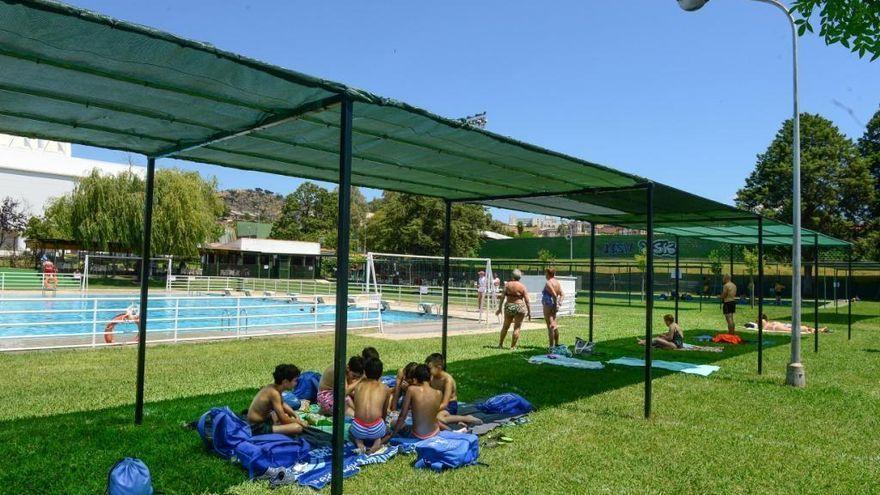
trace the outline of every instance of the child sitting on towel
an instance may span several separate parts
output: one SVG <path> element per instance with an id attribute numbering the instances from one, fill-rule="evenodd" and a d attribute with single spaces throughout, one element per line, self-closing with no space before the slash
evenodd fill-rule
<path id="1" fill-rule="evenodd" d="M 421 364 L 413 368 L 411 381 L 406 390 L 401 412 L 396 421 L 392 432 L 388 433 L 385 441 L 405 429 L 407 416 L 412 412 L 412 427 L 405 433 L 421 440 L 430 438 L 438 434 L 441 428 L 438 417 L 443 396 L 441 392 L 431 387 L 431 374 L 427 365 Z"/>
<path id="2" fill-rule="evenodd" d="M 380 359 L 379 353 L 375 347 L 369 346 L 362 349 L 361 356 L 365 363 L 368 359 Z"/>
<path id="3" fill-rule="evenodd" d="M 385 384 L 380 381 L 383 369 L 383 363 L 378 359 L 370 358 L 364 364 L 365 377 L 355 386 L 353 393 L 354 418 L 350 428 L 350 435 L 354 441 L 359 452 L 365 452 L 365 441 L 372 441 L 368 453 L 372 454 L 378 451 L 387 432 L 385 421 L 390 390 Z"/>
<path id="4" fill-rule="evenodd" d="M 346 385 L 345 395 L 346 399 L 346 407 L 345 416 L 354 416 L 353 404 L 350 397 L 354 388 L 363 377 L 364 367 L 364 362 L 362 356 L 352 356 L 349 360 L 346 369 L 346 375 L 345 379 Z M 322 413 L 328 415 L 332 414 L 334 402 L 333 388 L 335 381 L 335 371 L 334 366 L 330 365 L 324 372 L 319 383 L 319 390 L 316 397 Z"/>
<path id="5" fill-rule="evenodd" d="M 482 424 L 481 420 L 471 415 L 462 416 L 458 414 L 457 388 L 455 380 L 449 373 L 445 371 L 445 361 L 442 355 L 437 352 L 428 356 L 425 363 L 431 372 L 430 386 L 443 393 L 443 397 L 437 419 L 446 424 L 459 423 L 463 423 L 469 425 Z"/>
<path id="6" fill-rule="evenodd" d="M 390 411 L 397 411 L 402 404 L 405 393 L 413 378 L 413 373 L 418 364 L 414 362 L 409 362 L 403 369 L 399 370 L 396 377 L 396 381 L 389 408 Z"/>
<path id="7" fill-rule="evenodd" d="M 290 406 L 283 402 L 281 392 L 292 390 L 295 386 L 301 371 L 296 366 L 289 364 L 281 364 L 276 367 L 273 373 L 274 383 L 262 387 L 254 398 L 247 412 L 247 420 L 251 428 L 253 435 L 259 435 L 273 433 L 292 435 L 301 433 L 306 425 L 296 414 Z"/>
<path id="8" fill-rule="evenodd" d="M 658 348 L 672 350 L 682 349 L 684 346 L 683 333 L 679 325 L 674 320 L 674 316 L 671 314 L 666 314 L 663 318 L 668 328 L 667 332 L 659 335 L 652 340 L 651 345 Z M 638 340 L 639 345 L 645 345 L 645 341 L 643 338 Z"/>

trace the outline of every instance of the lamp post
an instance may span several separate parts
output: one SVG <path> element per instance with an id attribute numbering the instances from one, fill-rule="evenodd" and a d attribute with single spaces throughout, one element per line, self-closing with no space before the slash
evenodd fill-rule
<path id="1" fill-rule="evenodd" d="M 805 373 L 801 358 L 801 337 L 800 333 L 801 319 L 801 236 L 800 149 L 800 124 L 798 98 L 798 68 L 797 45 L 797 31 L 793 16 L 783 3 L 777 0 L 752 0 L 772 5 L 784 12 L 790 24 L 792 33 L 793 87 L 793 150 L 792 173 L 792 221 L 793 229 L 792 252 L 792 306 L 791 361 L 787 366 L 786 384 L 796 387 L 805 387 Z M 680 7 L 687 11 L 696 11 L 705 5 L 709 0 L 677 0 Z"/>

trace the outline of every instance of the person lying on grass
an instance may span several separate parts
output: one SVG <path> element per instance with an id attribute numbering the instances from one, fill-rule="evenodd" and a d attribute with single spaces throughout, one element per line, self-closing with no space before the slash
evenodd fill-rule
<path id="1" fill-rule="evenodd" d="M 762 323 L 764 331 L 779 332 L 790 332 L 792 327 L 791 323 L 776 321 L 770 321 L 766 314 L 762 314 Z M 801 333 L 814 333 L 815 329 L 806 325 L 801 325 Z M 818 332 L 823 333 L 828 331 L 828 327 L 820 327 Z"/>
<path id="2" fill-rule="evenodd" d="M 306 425 L 297 415 L 290 406 L 283 402 L 281 392 L 292 390 L 295 386 L 301 371 L 296 366 L 289 364 L 279 364 L 273 372 L 274 383 L 266 385 L 256 394 L 247 412 L 247 420 L 251 428 L 253 435 L 276 433 L 294 435 L 301 433 Z"/>
<path id="3" fill-rule="evenodd" d="M 672 350 L 682 349 L 684 345 L 683 333 L 679 325 L 674 320 L 674 316 L 670 314 L 666 314 L 663 318 L 668 328 L 667 332 L 659 335 L 652 340 L 651 344 L 653 347 Z M 645 345 L 645 339 L 638 339 L 638 345 Z"/>
<path id="4" fill-rule="evenodd" d="M 355 443 L 359 452 L 365 452 L 365 441 L 372 441 L 367 453 L 372 454 L 380 449 L 387 431 L 385 420 L 390 392 L 389 388 L 380 381 L 383 369 L 383 364 L 380 359 L 369 358 L 364 364 L 364 378 L 358 382 L 353 391 L 354 418 L 350 428 L 350 435 Z"/>
<path id="5" fill-rule="evenodd" d="M 346 369 L 346 375 L 345 379 L 346 385 L 345 396 L 346 407 L 345 416 L 354 416 L 353 404 L 351 400 L 351 394 L 354 388 L 363 377 L 364 367 L 364 359 L 360 356 L 352 356 L 349 360 Z M 319 390 L 316 397 L 322 413 L 328 415 L 332 414 L 333 410 L 334 400 L 333 389 L 335 381 L 335 370 L 333 364 L 323 372 L 319 385 Z"/>
<path id="6" fill-rule="evenodd" d="M 406 389 L 403 403 L 400 414 L 397 418 L 392 431 L 388 433 L 383 440 L 385 441 L 402 432 L 407 436 L 411 436 L 423 440 L 437 435 L 443 426 L 438 420 L 438 414 L 440 410 L 443 394 L 431 386 L 431 374 L 427 365 L 420 364 L 413 369 L 411 382 Z M 406 427 L 406 418 L 412 412 L 412 428 Z"/>
<path id="7" fill-rule="evenodd" d="M 418 364 L 414 362 L 410 362 L 402 369 L 398 371 L 395 385 L 389 406 L 389 411 L 397 411 L 401 405 L 406 391 L 408 387 L 412 382 L 413 378 L 413 373 Z"/>
<path id="8" fill-rule="evenodd" d="M 437 352 L 428 356 L 425 363 L 428 367 L 431 373 L 430 384 L 433 388 L 441 392 L 443 396 L 438 415 L 438 419 L 442 422 L 447 424 L 462 423 L 468 425 L 482 424 L 481 420 L 471 415 L 458 415 L 457 389 L 455 380 L 449 373 L 445 371 L 445 361 L 442 355 Z"/>

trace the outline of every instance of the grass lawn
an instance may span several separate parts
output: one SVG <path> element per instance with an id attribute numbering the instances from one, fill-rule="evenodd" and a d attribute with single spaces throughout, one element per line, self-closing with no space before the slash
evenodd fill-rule
<path id="1" fill-rule="evenodd" d="M 765 350 L 765 375 L 757 376 L 755 345 L 728 347 L 722 354 L 656 351 L 655 358 L 721 365 L 721 370 L 707 378 L 657 370 L 654 385 L 654 419 L 642 419 L 642 369 L 610 366 L 600 372 L 528 365 L 525 359 L 547 345 L 543 331 L 525 332 L 519 353 L 486 348 L 495 342 L 496 334 L 459 337 L 450 339 L 450 370 L 458 379 L 460 399 L 466 400 L 510 390 L 526 396 L 539 408 L 530 424 L 507 430 L 514 443 L 480 453 L 488 467 L 472 467 L 438 475 L 412 469 L 408 458 L 397 458 L 385 465 L 368 467 L 346 483 L 346 493 L 413 493 L 416 488 L 434 493 L 466 494 L 525 493 L 727 493 L 880 493 L 880 385 L 877 378 L 880 373 L 880 304 L 862 302 L 854 306 L 853 340 L 846 340 L 845 312 L 824 311 L 821 320 L 835 331 L 821 336 L 821 353 L 812 353 L 812 335 L 803 341 L 808 388 L 799 391 L 782 386 L 789 351 L 786 336 L 768 337 L 778 344 Z M 257 388 L 269 381 L 273 365 L 290 361 L 305 369 L 323 369 L 332 359 L 332 336 L 320 335 L 149 347 L 147 355 L 146 417 L 143 427 L 132 426 L 136 353 L 135 348 L 0 354 L 0 493 L 102 493 L 108 468 L 122 456 L 142 457 L 153 472 L 155 487 L 163 493 L 269 494 L 267 485 L 248 482 L 243 471 L 205 452 L 196 434 L 179 426 L 215 404 L 245 409 Z M 642 355 L 634 339 L 644 331 L 643 308 L 601 298 L 596 309 L 596 335 L 605 358 Z M 352 336 L 349 349 L 358 350 L 367 343 L 378 347 L 390 371 L 439 349 L 439 339 L 388 341 Z M 723 320 L 717 307 L 686 304 L 681 315 L 687 339 L 722 326 Z M 586 318 L 563 320 L 562 335 L 567 344 L 586 333 Z M 671 303 L 657 304 L 656 329 Z M 769 306 L 769 316 L 783 318 L 788 309 Z M 292 486 L 271 493 L 308 493 Z M 755 318 L 740 308 L 739 323 Z"/>

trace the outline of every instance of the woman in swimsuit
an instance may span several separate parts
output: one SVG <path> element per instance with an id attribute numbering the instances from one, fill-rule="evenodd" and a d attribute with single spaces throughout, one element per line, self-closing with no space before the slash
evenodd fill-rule
<path id="1" fill-rule="evenodd" d="M 545 275 L 547 281 L 542 291 L 542 303 L 543 313 L 548 332 L 549 344 L 550 349 L 559 345 L 559 336 L 557 314 L 563 295 L 560 282 L 555 278 L 556 270 L 553 268 L 547 268 Z"/>
<path id="2" fill-rule="evenodd" d="M 511 350 L 516 350 L 523 320 L 527 316 L 531 320 L 530 303 L 526 287 L 520 281 L 522 273 L 519 269 L 515 269 L 512 273 L 510 281 L 505 284 L 502 302 L 495 314 L 498 315 L 504 312 L 504 320 L 500 335 L 499 348 L 502 348 L 509 328 L 512 322 L 514 326 L 512 341 Z"/>

